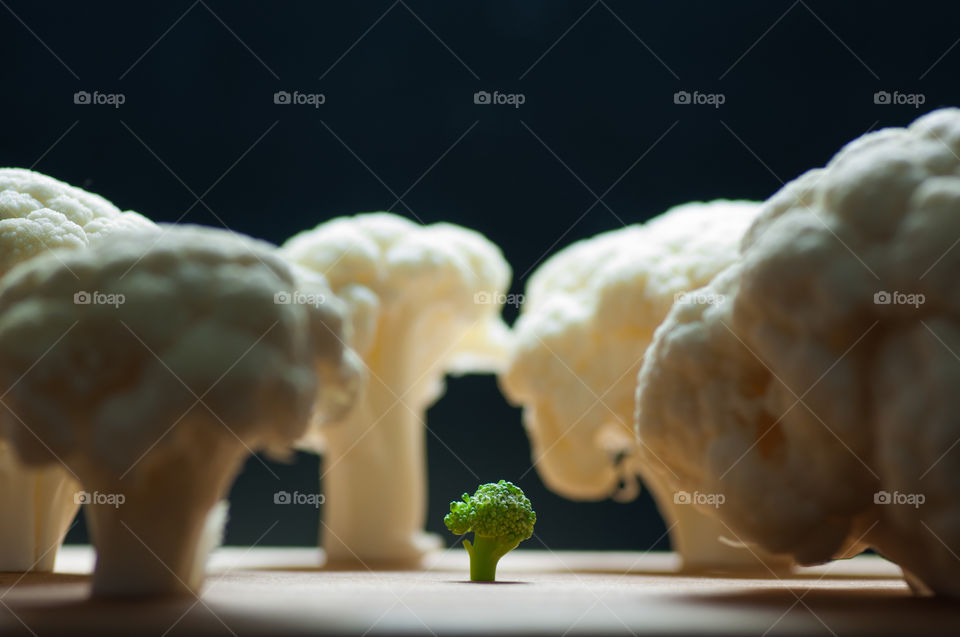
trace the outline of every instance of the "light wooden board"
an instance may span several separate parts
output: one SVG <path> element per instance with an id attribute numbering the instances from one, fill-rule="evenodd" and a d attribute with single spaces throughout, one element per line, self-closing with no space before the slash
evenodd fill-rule
<path id="1" fill-rule="evenodd" d="M 367 634 L 584 635 L 609 634 L 662 635 L 813 635 L 960 634 L 960 603 L 912 597 L 894 565 L 868 555 L 801 572 L 783 580 L 684 576 L 675 573 L 676 557 L 666 553 L 635 554 L 629 553 L 516 551 L 502 560 L 498 574 L 502 584 L 466 583 L 467 555 L 459 548 L 433 555 L 424 571 L 326 571 L 319 567 L 323 559 L 317 549 L 222 548 L 211 558 L 209 579 L 201 598 L 144 602 L 93 602 L 87 600 L 93 555 L 89 547 L 65 547 L 53 575 L 0 574 L 0 635 L 24 634 L 147 635 L 205 635 Z"/>

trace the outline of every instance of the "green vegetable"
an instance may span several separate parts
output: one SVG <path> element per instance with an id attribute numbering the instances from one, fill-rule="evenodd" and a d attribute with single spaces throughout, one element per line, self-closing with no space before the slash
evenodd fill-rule
<path id="1" fill-rule="evenodd" d="M 518 546 L 520 542 L 532 536 L 536 517 L 530 501 L 518 486 L 501 479 L 498 483 L 489 483 L 479 486 L 473 496 L 464 493 L 461 501 L 451 502 L 450 511 L 444 518 L 444 523 L 451 532 L 459 535 L 474 532 L 474 542 L 464 539 L 463 543 L 470 556 L 470 575 L 472 581 L 495 581 L 496 568 L 500 558 Z"/>

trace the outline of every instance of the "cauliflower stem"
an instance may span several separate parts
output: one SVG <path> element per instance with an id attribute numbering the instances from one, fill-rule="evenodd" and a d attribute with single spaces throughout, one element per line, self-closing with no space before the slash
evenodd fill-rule
<path id="1" fill-rule="evenodd" d="M 0 572 L 49 572 L 53 570 L 58 549 L 79 507 L 75 498 L 79 485 L 65 469 L 56 465 L 40 468 L 24 466 L 15 456 L 12 449 L 5 442 L 0 442 L 0 510 L 18 513 L 11 515 L 5 515 L 0 523 Z"/>
<path id="2" fill-rule="evenodd" d="M 121 488 L 125 500 L 119 505 L 93 503 L 85 505 L 85 514 L 95 543 L 99 550 L 93 578 L 93 594 L 106 597 L 125 597 L 164 594 L 198 593 L 204 578 L 204 566 L 209 552 L 219 544 L 225 517 L 223 508 L 217 506 L 238 472 L 247 453 L 244 448 L 231 445 L 216 450 L 203 449 L 203 457 L 168 458 L 164 462 L 138 468 L 138 473 L 128 486 L 125 481 L 106 481 L 102 484 L 90 484 L 101 493 L 115 493 Z M 194 467 L 191 472 L 171 471 L 175 465 Z M 151 459 L 148 455 L 142 462 L 146 465 Z"/>
<path id="3" fill-rule="evenodd" d="M 361 402 L 344 422 L 327 427 L 322 480 L 326 499 L 320 541 L 330 565 L 343 564 L 362 560 L 387 565 L 403 565 L 417 563 L 423 554 L 440 546 L 439 537 L 421 531 L 426 517 L 426 445 L 423 415 L 397 400 L 404 392 L 406 379 L 385 378 L 391 367 L 381 365 L 381 376 L 370 375 Z M 403 400 L 406 404 L 417 401 L 408 394 Z"/>

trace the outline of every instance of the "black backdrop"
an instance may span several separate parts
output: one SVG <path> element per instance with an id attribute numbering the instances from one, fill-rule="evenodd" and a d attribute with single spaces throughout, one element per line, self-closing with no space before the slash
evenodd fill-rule
<path id="1" fill-rule="evenodd" d="M 480 230 L 501 246 L 517 274 L 513 292 L 521 292 L 525 274 L 553 247 L 649 217 L 676 203 L 724 196 L 762 199 L 807 168 L 823 164 L 844 142 L 876 127 L 905 124 L 926 110 L 960 102 L 960 5 L 952 2 L 704 1 L 659 2 L 536 0 L 489 2 L 403 0 L 367 2 L 40 2 L 1 0 L 0 50 L 4 121 L 0 134 L 0 165 L 28 166 L 89 189 L 158 220 L 221 225 L 275 242 L 335 215 L 386 208 L 430 222 L 447 219 Z M 552 548 L 666 548 L 663 525 L 647 495 L 630 504 L 567 502 L 545 490 L 531 465 L 518 410 L 505 405 L 492 377 L 451 380 L 447 395 L 429 413 L 430 529 L 441 533 L 445 503 L 481 480 L 518 479 L 539 510 L 538 536 Z M 276 489 L 316 491 L 319 459 L 302 454 L 293 465 L 270 465 L 281 481 L 252 459 L 233 488 L 228 543 L 311 544 L 318 533 L 312 508 L 272 505 Z M 473 103 L 477 91 L 523 94 L 522 106 Z M 277 91 L 323 96 L 323 105 L 274 103 Z M 74 103 L 81 90 L 95 103 L 122 94 L 123 105 Z M 721 105 L 675 103 L 678 90 Z M 81 523 L 69 535 L 74 542 L 86 537 Z"/>

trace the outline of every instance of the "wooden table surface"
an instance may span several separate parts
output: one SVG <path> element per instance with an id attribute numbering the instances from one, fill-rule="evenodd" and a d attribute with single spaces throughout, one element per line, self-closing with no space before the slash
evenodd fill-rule
<path id="1" fill-rule="evenodd" d="M 423 571 L 333 571 L 321 569 L 322 558 L 318 550 L 302 548 L 222 548 L 212 556 L 208 581 L 201 597 L 147 602 L 92 602 L 87 600 L 93 555 L 89 547 L 64 547 L 53 575 L 0 574 L 0 635 L 220 635 L 355 634 L 596 635 L 600 634 L 649 635 L 893 635 L 960 634 L 960 603 L 911 596 L 896 567 L 876 557 L 864 556 L 802 571 L 783 580 L 682 576 L 675 573 L 676 557 L 667 553 L 514 551 L 502 561 L 497 575 L 504 581 L 492 585 L 466 582 L 468 558 L 460 547 L 434 555 Z"/>

